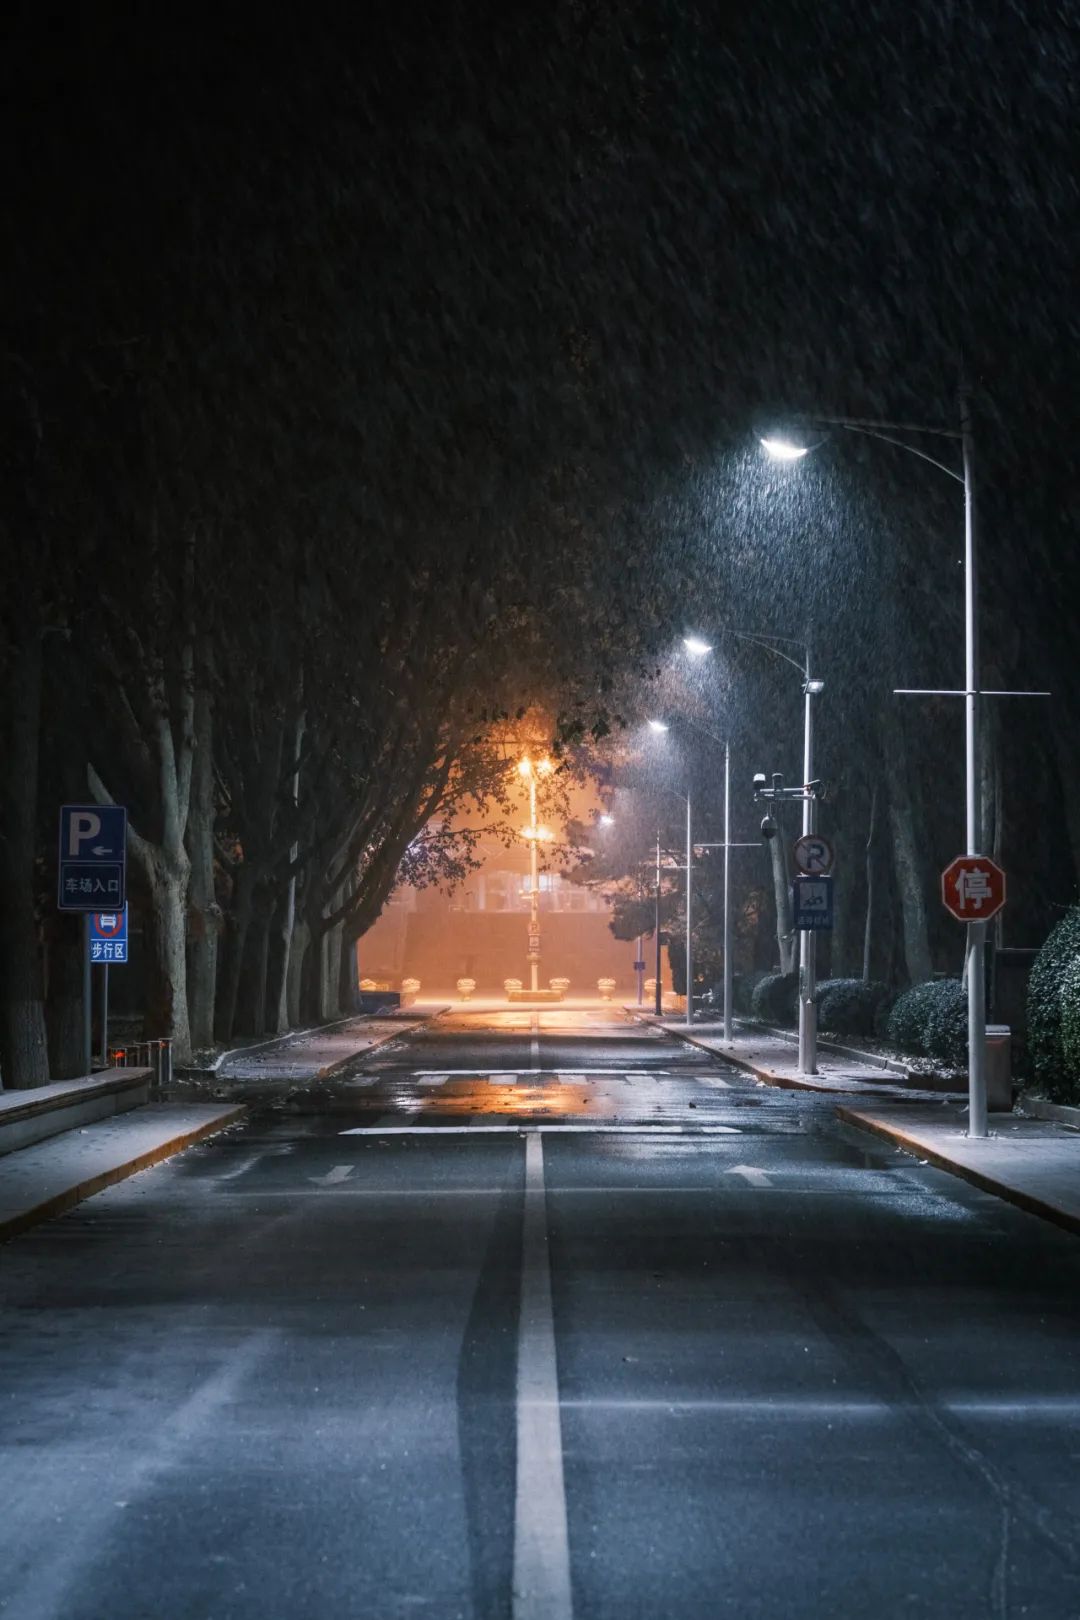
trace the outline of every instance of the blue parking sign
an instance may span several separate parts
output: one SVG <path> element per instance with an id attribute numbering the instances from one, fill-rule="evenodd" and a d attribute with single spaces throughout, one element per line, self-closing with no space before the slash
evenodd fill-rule
<path id="1" fill-rule="evenodd" d="M 66 805 L 61 808 L 58 869 L 58 908 L 83 912 L 122 912 L 126 903 L 126 846 L 127 812 L 122 806 Z"/>
<path id="2" fill-rule="evenodd" d="M 794 879 L 793 890 L 793 925 L 796 931 L 808 931 L 829 930 L 833 929 L 833 878 L 829 876 L 799 876 Z"/>

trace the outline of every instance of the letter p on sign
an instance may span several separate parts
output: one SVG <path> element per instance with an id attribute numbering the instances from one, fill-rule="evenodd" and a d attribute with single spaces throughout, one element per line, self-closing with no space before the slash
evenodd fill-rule
<path id="1" fill-rule="evenodd" d="M 90 810 L 78 810 L 71 815 L 69 823 L 69 845 L 67 853 L 70 858 L 77 859 L 82 853 L 82 845 L 99 837 L 101 830 L 101 817 Z"/>

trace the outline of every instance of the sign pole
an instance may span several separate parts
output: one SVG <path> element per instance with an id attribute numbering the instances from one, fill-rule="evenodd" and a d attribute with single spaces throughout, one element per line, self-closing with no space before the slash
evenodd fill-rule
<path id="1" fill-rule="evenodd" d="M 105 961 L 102 965 L 100 1011 L 101 1039 L 101 1057 L 103 1066 L 108 1068 L 108 1043 L 107 1038 L 109 995 L 109 964 Z"/>
<path id="2" fill-rule="evenodd" d="M 88 1076 L 92 1075 L 92 980 L 91 957 L 91 915 L 84 912 L 82 920 L 83 950 L 82 977 L 82 1017 L 83 1021 L 82 1042 L 82 1070 L 84 1075 Z"/>
<path id="3" fill-rule="evenodd" d="M 978 855 L 981 832 L 979 724 L 978 554 L 974 504 L 973 448 L 969 393 L 965 382 L 961 387 L 960 416 L 965 502 L 965 675 L 966 852 L 970 856 Z M 986 1083 L 985 922 L 968 922 L 967 955 L 969 1047 L 969 1137 L 984 1138 L 988 1135 Z"/>

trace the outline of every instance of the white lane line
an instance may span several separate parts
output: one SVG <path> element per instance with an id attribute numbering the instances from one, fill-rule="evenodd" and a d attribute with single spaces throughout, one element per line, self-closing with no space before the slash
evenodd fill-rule
<path id="1" fill-rule="evenodd" d="M 556 1080 L 586 1077 L 605 1077 L 616 1080 L 621 1075 L 631 1080 L 647 1080 L 669 1075 L 671 1071 L 658 1069 L 623 1071 L 609 1067 L 580 1069 L 570 1072 L 518 1068 L 480 1071 L 475 1067 L 435 1071 L 412 1071 L 413 1077 L 421 1080 L 432 1079 L 437 1082 L 445 1078 L 466 1077 L 475 1079 L 494 1076 L 519 1077 L 548 1073 Z M 698 1076 L 689 1077 L 696 1081 Z"/>
<path id="2" fill-rule="evenodd" d="M 541 1136 L 533 1133 L 526 1141 L 521 1293 L 518 1337 L 515 1513 L 512 1620 L 572 1620 L 569 1548 L 542 1145 Z"/>
<path id="3" fill-rule="evenodd" d="M 740 1128 L 718 1124 L 683 1125 L 677 1124 L 608 1124 L 597 1122 L 536 1124 L 479 1123 L 436 1125 L 371 1125 L 348 1128 L 339 1132 L 341 1136 L 356 1136 L 483 1134 L 499 1133 L 526 1136 L 537 1134 L 579 1134 L 602 1135 L 614 1134 L 699 1136 L 741 1134 Z"/>

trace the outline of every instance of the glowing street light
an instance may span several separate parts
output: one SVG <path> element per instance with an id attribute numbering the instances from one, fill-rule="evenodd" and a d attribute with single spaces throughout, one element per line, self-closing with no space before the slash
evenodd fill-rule
<path id="1" fill-rule="evenodd" d="M 665 733 L 670 729 L 668 724 L 662 720 L 649 718 L 647 722 L 648 727 L 655 733 L 660 734 Z"/>
<path id="2" fill-rule="evenodd" d="M 712 650 L 712 646 L 699 637 L 691 635 L 683 638 L 683 644 L 688 653 L 695 658 L 700 658 L 709 654 Z"/>
<path id="3" fill-rule="evenodd" d="M 809 447 L 799 446 L 788 440 L 777 438 L 767 437 L 760 440 L 762 447 L 772 459 L 788 462 L 795 461 L 809 454 Z"/>
<path id="4" fill-rule="evenodd" d="M 609 827 L 615 824 L 615 817 L 607 813 L 601 813 L 598 818 L 599 824 L 606 827 Z"/>
<path id="5" fill-rule="evenodd" d="M 530 863 L 530 911 L 528 937 L 528 959 L 530 966 L 531 991 L 537 992 L 539 988 L 540 939 L 538 849 L 539 844 L 553 841 L 554 835 L 550 829 L 539 825 L 537 819 L 537 779 L 551 774 L 555 767 L 550 759 L 545 757 L 535 763 L 528 755 L 519 760 L 517 769 L 522 778 L 528 782 L 530 802 L 530 824 L 520 832 L 529 845 Z"/>

